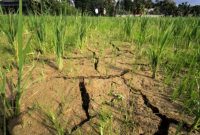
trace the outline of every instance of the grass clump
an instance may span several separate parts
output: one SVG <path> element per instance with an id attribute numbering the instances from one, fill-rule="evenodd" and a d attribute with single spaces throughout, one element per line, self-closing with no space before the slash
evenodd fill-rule
<path id="1" fill-rule="evenodd" d="M 161 58 L 161 56 L 163 52 L 168 39 L 171 33 L 172 25 L 170 26 L 164 31 L 160 29 L 158 33 L 157 39 L 154 41 L 154 45 L 150 46 L 149 51 L 148 49 L 148 54 L 149 58 L 152 71 L 152 77 L 154 80 L 156 76 L 156 72 Z"/>
<path id="2" fill-rule="evenodd" d="M 45 44 L 47 35 L 46 28 L 46 24 L 45 20 L 46 21 L 44 16 L 32 16 L 31 18 L 30 16 L 30 21 L 28 21 L 28 26 L 29 30 L 35 34 L 36 36 L 36 41 L 38 41 L 38 44 L 36 46 L 36 51 L 41 54 L 44 54 L 42 53 L 46 52 L 46 46 Z"/>
<path id="3" fill-rule="evenodd" d="M 124 21 L 124 27 L 123 25 L 125 39 L 128 41 L 132 40 L 133 38 L 133 36 L 134 24 L 136 20 L 129 17 L 127 17 Z"/>
<path id="4" fill-rule="evenodd" d="M 64 47 L 66 39 L 65 36 L 66 38 L 66 18 L 65 18 L 61 16 L 59 16 L 59 19 L 58 17 L 56 21 L 55 19 L 55 31 L 54 42 L 55 50 L 57 58 L 58 71 L 59 70 L 61 71 L 63 68 L 63 61 L 64 51 Z"/>
<path id="5" fill-rule="evenodd" d="M 16 38 L 18 30 L 18 16 L 14 14 L 7 14 L 9 15 L 5 16 L 5 19 L 4 17 L 0 25 L 0 28 L 6 36 L 12 52 L 10 52 L 16 56 L 18 51 L 18 49 L 15 42 L 16 42 Z"/>

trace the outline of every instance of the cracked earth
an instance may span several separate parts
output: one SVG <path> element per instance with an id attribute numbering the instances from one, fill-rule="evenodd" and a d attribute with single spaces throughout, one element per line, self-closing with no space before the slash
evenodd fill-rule
<path id="1" fill-rule="evenodd" d="M 26 81 L 26 90 L 23 94 L 22 101 L 22 112 L 26 112 L 21 115 L 22 122 L 14 126 L 11 130 L 14 135 L 45 135 L 54 134 L 57 132 L 45 121 L 45 117 L 42 112 L 34 109 L 34 105 L 38 104 L 43 108 L 56 113 L 57 118 L 66 132 L 65 134 L 80 134 L 80 132 L 86 134 L 100 134 L 99 128 L 100 126 L 100 114 L 104 108 L 112 117 L 112 125 L 113 133 L 118 134 L 151 135 L 174 135 L 181 124 L 180 134 L 200 134 L 199 132 L 189 132 L 194 118 L 183 113 L 182 105 L 171 101 L 170 97 L 171 89 L 163 83 L 163 79 L 162 74 L 159 73 L 156 80 L 151 78 L 151 71 L 148 63 L 136 62 L 134 59 L 134 53 L 128 49 L 128 45 L 117 47 L 113 44 L 110 48 L 106 49 L 102 55 L 96 48 L 88 48 L 81 52 L 73 52 L 70 56 L 64 57 L 64 69 L 61 73 L 56 69 L 55 60 L 54 58 L 35 58 L 34 61 L 35 65 L 34 68 Z M 8 78 L 15 78 L 16 76 L 15 71 L 14 71 L 8 75 Z M 31 65 L 25 67 L 25 71 L 31 68 Z"/>

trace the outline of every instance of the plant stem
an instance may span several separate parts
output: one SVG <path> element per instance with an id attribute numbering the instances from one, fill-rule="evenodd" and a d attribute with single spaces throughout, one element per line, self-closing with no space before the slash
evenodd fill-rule
<path id="1" fill-rule="evenodd" d="M 22 16 L 22 0 L 19 0 L 19 11 L 18 26 L 18 69 L 19 67 L 18 71 L 18 75 L 17 90 L 16 98 L 15 103 L 16 107 L 15 105 L 16 109 L 15 112 L 15 116 L 18 116 L 20 112 L 20 100 L 22 92 L 21 86 L 22 74 L 24 61 L 23 56 L 23 44 L 22 33 L 23 27 L 22 22 L 23 24 L 22 19 L 23 19 Z"/>

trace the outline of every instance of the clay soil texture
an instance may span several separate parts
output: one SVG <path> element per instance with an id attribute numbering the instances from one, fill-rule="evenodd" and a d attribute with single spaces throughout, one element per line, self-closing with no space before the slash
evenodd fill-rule
<path id="1" fill-rule="evenodd" d="M 59 134 L 58 129 L 61 129 L 63 134 L 90 134 L 94 135 L 105 134 L 156 135 L 175 135 L 178 129 L 180 134 L 192 134 L 196 135 L 200 134 L 198 131 L 188 133 L 194 120 L 192 116 L 184 115 L 182 105 L 171 101 L 170 94 L 172 89 L 163 83 L 163 78 L 162 73 L 158 73 L 156 79 L 151 79 L 151 70 L 149 64 L 138 61 L 136 63 L 133 58 L 135 57 L 133 51 L 129 51 L 129 44 L 124 44 L 117 48 L 114 53 L 112 47 L 105 49 L 103 56 L 96 48 L 85 49 L 83 52 L 75 51 L 69 56 L 64 57 L 64 67 L 62 72 L 58 71 L 56 67 L 56 63 L 54 57 L 42 57 L 34 59 L 35 65 L 31 73 L 26 80 L 26 89 L 23 93 L 21 104 L 21 122 L 13 126 L 9 132 L 15 135 L 40 135 Z M 8 80 L 11 78 L 16 78 L 16 70 L 14 69 L 7 75 Z M 25 65 L 24 71 L 29 70 L 33 65 Z M 17 120 L 13 120 L 8 123 L 8 127 L 12 125 Z M 13 86 L 17 82 L 13 79 Z M 11 95 L 8 91 L 7 96 Z"/>

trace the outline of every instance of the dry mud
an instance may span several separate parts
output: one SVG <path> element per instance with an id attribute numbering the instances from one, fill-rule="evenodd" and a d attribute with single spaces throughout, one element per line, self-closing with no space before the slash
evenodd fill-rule
<path id="1" fill-rule="evenodd" d="M 189 133 L 188 132 L 193 121 L 193 117 L 182 114 L 182 106 L 170 100 L 170 88 L 161 82 L 163 82 L 162 75 L 158 75 L 156 80 L 152 79 L 150 68 L 147 64 L 141 61 L 137 62 L 134 59 L 134 55 L 126 45 L 119 47 L 115 47 L 105 50 L 103 55 L 94 48 L 86 49 L 86 51 L 73 53 L 69 56 L 64 58 L 64 68 L 62 72 L 57 71 L 54 58 L 39 58 L 34 60 L 35 65 L 30 75 L 26 75 L 24 81 L 26 89 L 22 96 L 21 105 L 22 114 L 21 116 L 22 122 L 14 126 L 11 130 L 13 135 L 42 135 L 57 134 L 54 128 L 47 119 L 49 118 L 45 115 L 45 111 L 51 111 L 55 115 L 61 126 L 66 132 L 66 134 L 100 134 L 101 119 L 102 111 L 106 112 L 107 118 L 112 120 L 111 128 L 112 126 L 112 133 L 117 134 L 152 135 L 172 135 L 176 133 L 178 126 L 182 123 L 182 127 L 180 130 L 180 134 L 199 134 L 198 131 Z M 16 78 L 16 72 L 12 71 L 7 78 Z M 26 65 L 24 72 L 28 71 L 33 65 Z M 109 134 L 109 129 L 106 130 L 105 134 Z M 13 120 L 12 123 L 17 120 Z M 14 79 L 13 82 L 16 83 Z M 40 106 L 38 110 L 38 105 Z"/>

